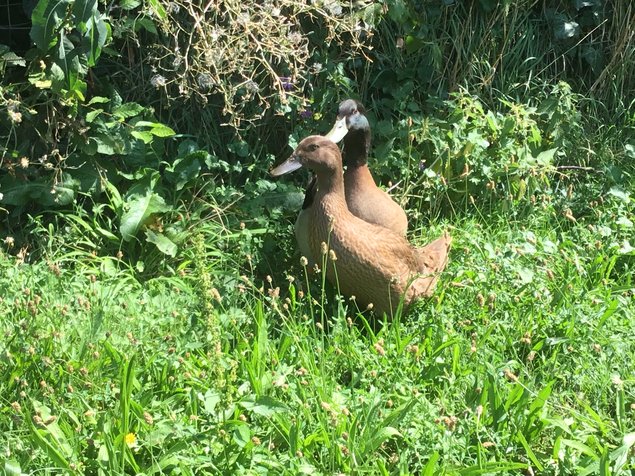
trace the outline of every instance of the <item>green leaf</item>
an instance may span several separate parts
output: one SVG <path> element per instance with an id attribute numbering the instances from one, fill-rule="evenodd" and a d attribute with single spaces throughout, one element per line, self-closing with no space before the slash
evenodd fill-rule
<path id="1" fill-rule="evenodd" d="M 7 49 L 6 51 L 0 51 L 1 55 L 0 56 L 0 69 L 4 69 L 7 66 L 19 66 L 26 67 L 26 61 L 21 57 L 11 51 Z"/>
<path id="2" fill-rule="evenodd" d="M 97 0 L 75 0 L 73 4 L 72 12 L 75 18 L 75 26 L 83 35 L 87 30 L 87 24 L 91 18 L 97 11 Z"/>
<path id="3" fill-rule="evenodd" d="M 110 36 L 110 27 L 103 19 L 95 15 L 91 17 L 87 25 L 87 31 L 82 42 L 82 48 L 88 52 L 87 57 L 88 66 L 94 66 L 101 54 L 102 49 Z"/>
<path id="4" fill-rule="evenodd" d="M 146 237 L 148 242 L 155 244 L 160 251 L 165 254 L 172 257 L 176 256 L 178 248 L 176 244 L 163 234 L 161 233 L 155 233 L 154 231 L 147 229 L 146 232 Z"/>
<path id="5" fill-rule="evenodd" d="M 563 40 L 573 38 L 579 35 L 581 30 L 578 23 L 574 21 L 562 21 L 554 26 L 554 35 L 557 40 Z"/>
<path id="6" fill-rule="evenodd" d="M 165 9 L 162 5 L 158 0 L 149 0 L 149 3 L 154 12 L 157 16 L 159 18 L 162 20 L 166 20 L 167 18 L 167 14 Z"/>
<path id="7" fill-rule="evenodd" d="M 384 427 L 375 432 L 372 437 L 368 442 L 365 450 L 368 454 L 373 453 L 376 449 L 380 447 L 382 443 L 393 437 L 399 436 L 400 438 L 401 435 L 397 429 L 393 427 L 387 426 L 389 427 Z"/>
<path id="8" fill-rule="evenodd" d="M 86 122 L 91 123 L 92 123 L 97 116 L 103 112 L 103 109 L 96 109 L 87 113 L 85 118 Z"/>
<path id="9" fill-rule="evenodd" d="M 142 141 L 146 144 L 147 144 L 151 143 L 153 139 L 153 135 L 149 132 L 145 131 L 132 131 L 131 134 L 134 137 L 141 140 Z"/>
<path id="10" fill-rule="evenodd" d="M 160 137 L 168 137 L 173 136 L 177 133 L 173 129 L 161 123 L 156 122 L 142 121 L 138 121 L 135 125 L 135 127 L 150 127 L 150 133 L 155 136 Z"/>
<path id="11" fill-rule="evenodd" d="M 69 174 L 68 173 L 64 173 L 60 182 L 54 185 L 53 190 L 54 191 L 53 196 L 55 203 L 63 206 L 71 203 L 75 200 L 76 193 L 80 186 L 80 182 Z"/>
<path id="12" fill-rule="evenodd" d="M 145 108 L 137 103 L 133 102 L 128 102 L 114 108 L 112 112 L 114 116 L 118 117 L 123 119 L 136 116 L 143 112 Z"/>
<path id="13" fill-rule="evenodd" d="M 630 201 L 630 194 L 618 188 L 614 187 L 612 187 L 608 192 L 608 194 L 622 201 L 623 203 L 628 204 Z"/>
<path id="14" fill-rule="evenodd" d="M 182 158 L 176 159 L 171 168 L 166 168 L 165 175 L 166 178 L 169 182 L 174 183 L 177 191 L 182 189 L 188 182 L 198 177 L 202 168 L 199 158 L 205 160 L 208 154 L 204 151 L 197 151 Z"/>
<path id="15" fill-rule="evenodd" d="M 141 30 L 142 28 L 151 33 L 157 35 L 158 33 L 157 29 L 154 23 L 151 18 L 145 17 L 140 17 L 135 21 L 134 26 L 134 32 Z"/>
<path id="16" fill-rule="evenodd" d="M 87 103 L 87 107 L 88 106 L 99 103 L 106 103 L 110 102 L 110 99 L 105 97 L 99 96 L 95 96 Z"/>
<path id="17" fill-rule="evenodd" d="M 133 239 L 141 228 L 151 219 L 154 214 L 166 212 L 171 209 L 165 202 L 161 196 L 154 192 L 151 192 L 143 196 L 137 196 L 124 204 L 124 212 L 121 217 L 120 228 L 121 235 L 125 241 L 129 241 Z"/>
<path id="18" fill-rule="evenodd" d="M 123 9 L 124 10 L 131 10 L 141 5 L 141 0 L 121 0 L 119 3 L 119 7 Z"/>
<path id="19" fill-rule="evenodd" d="M 68 459 L 73 455 L 73 451 L 68 441 L 66 436 L 62 431 L 57 421 L 53 421 L 41 428 L 36 428 L 29 417 L 29 426 L 32 436 L 36 443 L 58 467 L 63 468 L 74 473 L 70 466 Z M 47 421 L 51 416 L 50 409 L 37 400 L 32 400 L 34 411 L 41 416 L 42 420 Z"/>
<path id="20" fill-rule="evenodd" d="M 233 438 L 235 442 L 238 446 L 242 448 L 246 446 L 250 442 L 251 436 L 251 432 L 247 424 L 238 424 L 234 430 L 233 434 Z"/>
<path id="21" fill-rule="evenodd" d="M 6 460 L 4 464 L 4 472 L 5 476 L 21 476 L 22 472 L 20 464 L 15 460 Z"/>
<path id="22" fill-rule="evenodd" d="M 244 408 L 258 415 L 269 417 L 276 413 L 285 412 L 289 411 L 285 405 L 269 396 L 261 396 L 254 400 L 252 398 L 248 398 L 240 402 L 240 405 Z"/>
<path id="23" fill-rule="evenodd" d="M 30 33 L 31 38 L 40 51 L 46 52 L 58 41 L 57 30 L 61 25 L 70 0 L 39 0 L 31 15 L 32 25 Z"/>
<path id="24" fill-rule="evenodd" d="M 204 398 L 204 410 L 207 414 L 212 415 L 215 413 L 215 409 L 217 404 L 221 401 L 221 397 L 219 393 L 208 389 L 205 394 L 203 398 Z"/>

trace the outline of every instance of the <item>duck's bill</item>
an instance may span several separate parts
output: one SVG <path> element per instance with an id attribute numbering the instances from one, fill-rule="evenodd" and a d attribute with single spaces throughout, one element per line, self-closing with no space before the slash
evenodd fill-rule
<path id="1" fill-rule="evenodd" d="M 346 117 L 342 117 L 337 119 L 333 127 L 325 136 L 325 137 L 333 142 L 337 143 L 345 137 L 348 132 L 348 128 L 346 122 Z"/>
<path id="2" fill-rule="evenodd" d="M 292 155 L 291 157 L 270 171 L 272 176 L 278 176 L 292 172 L 302 167 L 302 165 L 296 156 Z"/>

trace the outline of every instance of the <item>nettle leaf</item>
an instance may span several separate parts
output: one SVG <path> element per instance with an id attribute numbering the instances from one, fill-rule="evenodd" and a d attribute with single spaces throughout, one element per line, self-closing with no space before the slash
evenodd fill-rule
<path id="1" fill-rule="evenodd" d="M 204 162 L 209 154 L 205 151 L 200 150 L 189 154 L 182 158 L 176 159 L 172 165 L 165 170 L 165 176 L 168 181 L 175 184 L 176 190 L 180 190 L 189 182 L 199 176 Z"/>
<path id="2" fill-rule="evenodd" d="M 69 0 L 39 0 L 32 14 L 32 27 L 30 33 L 31 38 L 37 47 L 42 51 L 46 52 L 57 42 L 58 38 L 57 31 L 61 24 L 65 16 L 66 10 L 69 4 Z"/>
<path id="3" fill-rule="evenodd" d="M 124 212 L 121 217 L 120 231 L 125 242 L 133 239 L 144 225 L 150 221 L 155 214 L 167 212 L 171 210 L 163 198 L 155 192 L 150 192 L 143 196 L 136 196 L 124 204 Z"/>
<path id="4" fill-rule="evenodd" d="M 71 203 L 75 200 L 76 193 L 80 186 L 80 181 L 74 178 L 69 174 L 63 174 L 63 180 L 53 186 L 53 196 L 54 202 L 60 205 L 67 205 Z"/>
<path id="5" fill-rule="evenodd" d="M 155 244 L 160 251 L 165 254 L 172 257 L 176 256 L 178 248 L 176 244 L 166 236 L 161 233 L 157 233 L 149 229 L 146 229 L 146 238 L 148 242 Z"/>

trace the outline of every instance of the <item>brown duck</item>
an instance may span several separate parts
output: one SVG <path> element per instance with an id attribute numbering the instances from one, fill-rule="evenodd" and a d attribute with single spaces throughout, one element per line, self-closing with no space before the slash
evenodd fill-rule
<path id="1" fill-rule="evenodd" d="M 377 312 L 394 313 L 402 297 L 406 307 L 418 298 L 431 296 L 436 285 L 440 272 L 446 267 L 451 240 L 447 233 L 423 248 L 413 248 L 403 236 L 389 229 L 363 220 L 353 215 L 347 208 L 341 155 L 337 145 L 329 139 L 319 136 L 309 136 L 300 143 L 290 158 L 272 171 L 275 176 L 285 174 L 306 165 L 316 174 L 317 185 L 312 204 L 306 213 L 310 229 L 308 245 L 312 257 L 325 258 L 327 277 L 330 282 L 338 287 L 342 294 L 353 296 L 362 310 L 371 303 Z"/>
<path id="2" fill-rule="evenodd" d="M 385 227 L 405 236 L 407 231 L 407 217 L 403 209 L 384 191 L 377 186 L 367 164 L 371 143 L 371 134 L 369 122 L 365 115 L 365 108 L 359 101 L 348 99 L 340 103 L 335 124 L 326 137 L 336 143 L 344 139 L 343 155 L 345 195 L 348 208 L 351 213 L 365 221 Z M 315 175 L 308 184 L 303 205 L 295 224 L 295 233 L 301 254 L 313 262 L 308 243 L 312 228 L 309 221 L 310 211 L 317 189 L 317 181 Z"/>

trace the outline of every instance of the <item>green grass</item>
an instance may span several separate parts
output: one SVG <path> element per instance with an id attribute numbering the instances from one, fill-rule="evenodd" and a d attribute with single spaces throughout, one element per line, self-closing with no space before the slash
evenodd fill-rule
<path id="1" fill-rule="evenodd" d="M 494 216 L 480 217 L 478 209 L 431 229 L 415 224 L 410 238 L 423 243 L 449 225 L 455 240 L 449 266 L 432 301 L 419 303 L 406 317 L 381 323 L 354 311 L 350 302 L 322 292 L 319 278 L 307 278 L 299 265 L 278 271 L 271 279 L 250 268 L 249 230 L 224 228 L 206 219 L 190 226 L 191 240 L 176 271 L 140 283 L 136 271 L 117 258 L 83 253 L 64 254 L 64 234 L 55 237 L 61 244 L 48 259 L 26 264 L 12 253 L 0 257 L 0 333 L 0 474 L 31 474 L 530 474 L 604 474 L 626 474 L 635 468 L 632 446 L 635 439 L 635 341 L 633 259 L 628 247 L 633 219 L 633 200 L 616 189 L 587 214 L 573 220 L 564 213 L 590 192 L 581 186 L 567 196 L 530 207 L 519 204 Z M 278 240 L 293 241 L 283 222 L 275 231 Z"/>

